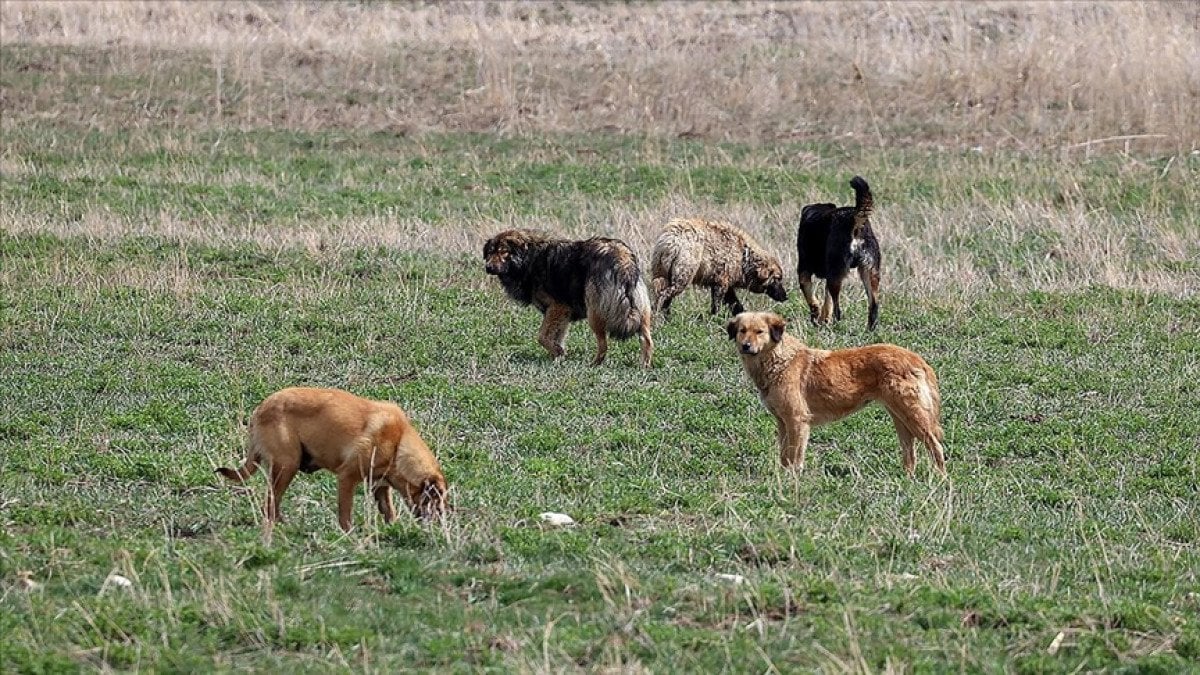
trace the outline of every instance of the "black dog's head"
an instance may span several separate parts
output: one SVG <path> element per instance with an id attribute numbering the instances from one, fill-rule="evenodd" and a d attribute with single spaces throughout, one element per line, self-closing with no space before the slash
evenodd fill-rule
<path id="1" fill-rule="evenodd" d="M 531 230 L 507 230 L 494 236 L 485 243 L 483 250 L 483 255 L 485 263 L 485 270 L 488 274 L 503 277 L 512 275 L 520 270 L 523 265 L 525 255 L 533 244 L 545 240 L 541 234 Z"/>

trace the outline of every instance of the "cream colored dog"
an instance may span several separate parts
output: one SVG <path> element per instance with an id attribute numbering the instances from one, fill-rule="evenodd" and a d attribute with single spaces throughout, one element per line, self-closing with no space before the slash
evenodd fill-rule
<path id="1" fill-rule="evenodd" d="M 341 530 L 350 531 L 353 496 L 358 484 L 366 481 L 386 522 L 396 519 L 391 494 L 392 487 L 404 494 L 414 514 L 420 518 L 439 517 L 446 509 L 447 485 L 439 463 L 401 409 L 393 403 L 363 399 L 342 390 L 300 387 L 283 389 L 266 398 L 254 411 L 250 420 L 246 463 L 239 469 L 219 468 L 215 471 L 239 484 L 255 473 L 260 463 L 268 463 L 270 472 L 265 513 L 269 523 L 280 520 L 279 502 L 298 471 L 310 473 L 323 468 L 337 474 L 338 520 Z"/>
<path id="2" fill-rule="evenodd" d="M 938 473 L 946 474 L 940 422 L 940 398 L 936 373 L 919 355 L 894 345 L 882 344 L 830 351 L 809 348 L 798 339 L 785 333 L 785 319 L 770 312 L 740 313 L 726 325 L 729 337 L 735 341 L 746 372 L 757 388 L 762 402 L 775 417 L 782 464 L 802 471 L 811 427 L 839 420 L 861 409 L 871 401 L 879 401 L 890 414 L 901 445 L 904 470 L 911 475 L 915 467 L 914 438 L 926 445 Z"/>
<path id="3" fill-rule="evenodd" d="M 652 286 L 655 293 L 655 311 L 668 318 L 672 301 L 691 285 L 708 287 L 710 291 L 710 313 L 715 315 L 722 301 L 734 316 L 744 310 L 735 289 L 743 288 L 756 293 L 764 293 L 774 300 L 784 302 L 787 298 L 781 262 L 743 230 L 729 223 L 696 219 L 674 219 L 667 224 L 654 246 L 651 261 Z"/>

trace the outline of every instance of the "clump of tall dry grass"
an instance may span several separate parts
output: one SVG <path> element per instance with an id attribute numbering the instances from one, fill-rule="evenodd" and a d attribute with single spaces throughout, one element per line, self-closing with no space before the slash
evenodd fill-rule
<path id="1" fill-rule="evenodd" d="M 420 131 L 469 130 L 509 132 L 603 130 L 741 140 L 851 138 L 882 146 L 921 144 L 1091 151 L 1109 148 L 1186 152 L 1200 145 L 1200 10 L 1194 3 L 677 3 L 589 4 L 528 2 L 472 3 L 52 2 L 8 0 L 0 5 L 0 41 L 9 49 L 33 44 L 93 47 L 98 57 L 72 56 L 17 66 L 46 70 L 46 86 L 38 91 L 0 91 L 7 118 L 49 114 L 101 128 L 130 124 Z M 142 82 L 123 95 L 68 97 L 61 93 L 81 73 L 93 81 L 117 76 Z"/>

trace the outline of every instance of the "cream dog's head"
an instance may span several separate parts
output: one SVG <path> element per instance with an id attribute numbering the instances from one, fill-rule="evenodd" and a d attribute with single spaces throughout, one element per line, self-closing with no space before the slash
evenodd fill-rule
<path id="1" fill-rule="evenodd" d="M 727 332 L 731 340 L 734 340 L 740 354 L 749 356 L 757 355 L 774 348 L 782 340 L 786 323 L 782 317 L 773 313 L 765 312 L 742 312 L 727 323 Z"/>

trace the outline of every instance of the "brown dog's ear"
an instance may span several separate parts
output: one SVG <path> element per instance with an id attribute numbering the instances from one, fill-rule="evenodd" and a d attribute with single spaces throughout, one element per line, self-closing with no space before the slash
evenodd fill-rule
<path id="1" fill-rule="evenodd" d="M 770 336 L 773 342 L 777 343 L 781 342 L 784 332 L 786 322 L 783 318 L 777 315 L 772 315 L 768 320 Z"/>
<path id="2" fill-rule="evenodd" d="M 736 339 L 737 329 L 737 319 L 735 318 L 727 322 L 726 328 L 729 339 L 732 340 Z"/>

